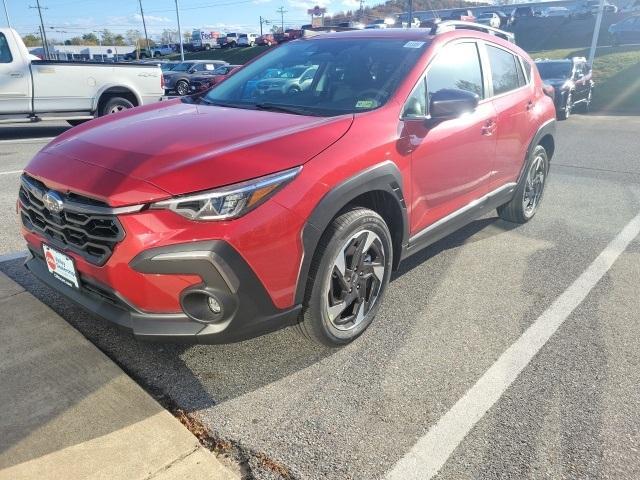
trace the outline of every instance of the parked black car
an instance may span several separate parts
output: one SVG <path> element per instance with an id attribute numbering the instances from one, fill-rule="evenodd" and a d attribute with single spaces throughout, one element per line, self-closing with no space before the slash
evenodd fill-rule
<path id="1" fill-rule="evenodd" d="M 554 60 L 536 60 L 536 64 L 543 81 L 554 88 L 554 101 L 558 118 L 563 120 L 569 117 L 575 106 L 583 107 L 584 111 L 588 111 L 592 98 L 592 92 L 594 85 L 591 68 L 584 57 L 574 57 L 570 59 Z"/>
<path id="2" fill-rule="evenodd" d="M 190 81 L 193 76 L 201 74 L 208 71 L 213 72 L 217 66 L 228 64 L 227 62 L 216 60 L 194 60 L 180 63 L 170 71 L 164 73 L 165 87 L 166 93 L 173 92 L 181 96 L 189 94 Z"/>

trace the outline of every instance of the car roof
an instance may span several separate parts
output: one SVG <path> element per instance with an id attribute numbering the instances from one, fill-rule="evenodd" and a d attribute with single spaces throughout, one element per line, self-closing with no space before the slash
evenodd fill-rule
<path id="1" fill-rule="evenodd" d="M 411 41 L 421 41 L 428 43 L 441 39 L 447 41 L 458 38 L 469 38 L 493 42 L 511 50 L 515 53 L 520 55 L 524 53 L 517 45 L 495 35 L 491 35 L 471 28 L 462 28 L 448 29 L 434 35 L 431 28 L 414 28 L 410 29 L 402 28 L 388 28 L 386 29 L 374 29 L 354 30 L 335 32 L 323 32 L 298 41 L 313 41 L 327 39 L 356 39 L 360 38 L 383 39 L 397 39 Z M 442 25 L 446 28 L 446 23 Z"/>

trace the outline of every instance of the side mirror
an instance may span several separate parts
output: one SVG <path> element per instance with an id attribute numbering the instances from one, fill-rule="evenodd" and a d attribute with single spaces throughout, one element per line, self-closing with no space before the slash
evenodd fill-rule
<path id="1" fill-rule="evenodd" d="M 431 120 L 443 121 L 459 117 L 464 114 L 474 111 L 478 105 L 479 99 L 478 95 L 468 91 L 456 89 L 442 89 L 432 94 L 429 105 L 429 114 Z"/>

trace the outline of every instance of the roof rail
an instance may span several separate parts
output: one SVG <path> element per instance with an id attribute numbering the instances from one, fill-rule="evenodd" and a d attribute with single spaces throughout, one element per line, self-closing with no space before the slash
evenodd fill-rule
<path id="1" fill-rule="evenodd" d="M 435 35 L 458 29 L 467 29 L 484 32 L 498 37 L 515 44 L 515 35 L 511 32 L 504 31 L 490 26 L 471 22 L 454 20 L 447 20 L 438 23 L 431 29 L 431 34 Z"/>

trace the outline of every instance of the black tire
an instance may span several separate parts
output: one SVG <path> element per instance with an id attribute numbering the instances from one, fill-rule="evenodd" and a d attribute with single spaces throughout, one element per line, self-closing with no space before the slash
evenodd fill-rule
<path id="1" fill-rule="evenodd" d="M 73 127 L 77 126 L 86 122 L 89 121 L 88 119 L 86 120 L 67 120 L 67 123 Z"/>
<path id="2" fill-rule="evenodd" d="M 176 93 L 180 96 L 184 96 L 188 94 L 189 92 L 189 83 L 185 80 L 181 80 L 176 83 L 175 89 Z"/>
<path id="3" fill-rule="evenodd" d="M 320 240 L 310 267 L 303 305 L 303 311 L 298 328 L 301 334 L 314 342 L 333 347 L 344 345 L 356 339 L 372 322 L 383 300 L 391 273 L 393 252 L 390 232 L 382 217 L 375 212 L 365 208 L 355 208 L 336 217 L 323 234 Z M 339 318 L 330 318 L 329 309 L 333 286 L 337 280 L 335 266 L 340 254 L 345 259 L 343 280 L 349 275 L 351 288 L 355 285 L 354 296 L 371 294 L 376 296 L 369 298 L 370 306 L 365 303 L 356 308 L 357 300 L 351 305 L 346 299 L 342 303 L 352 306 L 337 314 Z M 355 258 L 355 253 L 349 259 L 345 253 L 351 244 L 360 247 L 373 232 L 375 238 L 366 252 L 360 258 L 378 263 L 377 267 L 384 267 L 382 275 L 370 273 L 363 275 L 366 266 L 350 269 Z M 349 316 L 349 310 L 355 320 L 353 326 L 343 330 L 336 324 L 344 315 Z M 369 253 L 375 249 L 384 253 L 381 255 Z M 352 294 L 343 289 L 344 298 Z M 376 268 L 369 266 L 369 272 L 373 272 Z"/>
<path id="4" fill-rule="evenodd" d="M 502 206 L 498 207 L 497 212 L 501 219 L 511 222 L 522 224 L 527 222 L 532 219 L 537 211 L 542 200 L 547 177 L 549 170 L 549 161 L 547 153 L 545 149 L 542 145 L 537 145 L 532 151 L 528 160 L 521 180 L 516 188 L 514 195 L 510 201 Z M 542 160 L 543 176 L 541 189 L 534 206 L 533 210 L 528 210 L 525 206 L 525 193 L 531 195 L 530 185 L 528 183 L 530 175 L 536 166 L 538 157 Z"/>
<path id="5" fill-rule="evenodd" d="M 582 112 L 587 113 L 589 113 L 591 108 L 592 98 L 592 88 L 590 88 L 587 95 L 586 100 L 581 104 Z"/>
<path id="6" fill-rule="evenodd" d="M 112 97 L 107 101 L 106 101 L 99 112 L 99 116 L 103 116 L 107 115 L 128 109 L 133 108 L 134 104 L 129 100 L 125 98 L 121 97 Z"/>
<path id="7" fill-rule="evenodd" d="M 557 118 L 560 120 L 565 120 L 569 118 L 571 114 L 572 110 L 572 104 L 573 92 L 569 91 L 567 94 L 564 104 L 563 108 L 557 112 Z"/>

